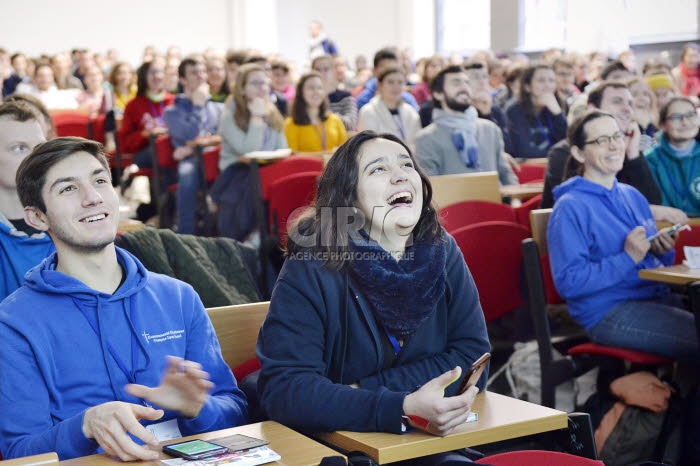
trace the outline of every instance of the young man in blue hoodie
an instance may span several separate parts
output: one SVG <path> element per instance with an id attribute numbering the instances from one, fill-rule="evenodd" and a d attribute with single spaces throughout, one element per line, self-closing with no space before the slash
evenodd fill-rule
<path id="1" fill-rule="evenodd" d="M 247 421 L 247 404 L 222 356 L 216 336 L 202 303 L 192 287 L 174 279 L 147 271 L 135 257 L 113 245 L 119 219 L 119 201 L 112 185 L 102 145 L 79 138 L 58 138 L 38 146 L 20 165 L 17 175 L 17 188 L 27 224 L 50 235 L 57 251 L 28 273 L 25 284 L 0 305 L 0 450 L 7 459 L 55 450 L 62 459 L 103 452 L 124 460 L 156 460 L 158 441 L 238 425 Z"/>
<path id="2" fill-rule="evenodd" d="M 8 102 L 0 105 L 0 302 L 22 285 L 25 273 L 54 251 L 53 244 L 48 235 L 29 226 L 24 220 L 24 210 L 16 191 L 15 175 L 20 164 L 36 145 L 46 141 L 40 118 L 29 106 L 16 102 Z"/>
<path id="3" fill-rule="evenodd" d="M 179 161 L 178 166 L 177 213 L 178 214 L 178 233 L 195 234 L 195 216 L 197 192 L 200 188 L 201 175 L 197 157 L 195 156 L 193 147 L 186 145 L 198 137 L 217 134 L 221 114 L 224 108 L 223 104 L 211 101 L 207 77 L 206 65 L 200 60 L 186 57 L 178 67 L 179 80 L 184 92 L 176 97 L 174 105 L 165 109 L 164 118 L 174 149 L 174 158 Z"/>

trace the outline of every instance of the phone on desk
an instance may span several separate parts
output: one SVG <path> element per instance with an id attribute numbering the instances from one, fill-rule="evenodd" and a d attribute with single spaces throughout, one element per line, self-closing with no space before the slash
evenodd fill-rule
<path id="1" fill-rule="evenodd" d="M 690 226 L 686 224 L 681 224 L 679 223 L 665 229 L 660 230 L 656 233 L 648 238 L 649 243 L 656 239 L 660 236 L 662 232 L 667 232 L 670 236 L 682 230 L 690 230 Z"/>
<path id="2" fill-rule="evenodd" d="M 468 390 L 472 386 L 476 385 L 476 384 L 480 378 L 489 362 L 491 354 L 487 352 L 475 361 L 466 373 L 459 388 L 457 393 L 461 394 Z"/>
<path id="3" fill-rule="evenodd" d="M 227 453 L 230 451 L 227 447 L 213 443 L 198 439 L 167 445 L 163 447 L 163 451 L 169 455 L 183 458 L 187 460 L 197 460 Z"/>

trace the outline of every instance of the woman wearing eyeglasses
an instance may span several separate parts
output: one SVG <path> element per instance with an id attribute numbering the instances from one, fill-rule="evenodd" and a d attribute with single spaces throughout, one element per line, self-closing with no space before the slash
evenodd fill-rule
<path id="1" fill-rule="evenodd" d="M 700 145 L 696 140 L 700 126 L 695 107 L 690 99 L 683 97 L 674 97 L 661 110 L 659 114 L 659 126 L 662 131 L 659 140 L 659 144 L 645 155 L 655 180 L 661 192 L 663 204 L 683 210 L 688 216 L 695 217 L 700 216 Z"/>
<path id="2" fill-rule="evenodd" d="M 237 161 L 239 156 L 252 151 L 270 151 L 288 147 L 283 131 L 284 119 L 270 99 L 270 80 L 264 68 L 258 64 L 250 63 L 240 67 L 236 79 L 233 91 L 233 108 L 226 110 L 222 116 L 219 127 L 219 133 L 222 139 L 219 166 L 222 172 L 232 164 Z"/>
<path id="3" fill-rule="evenodd" d="M 547 239 L 554 282 L 559 293 L 567 302 L 570 314 L 587 332 L 595 343 L 643 351 L 697 364 L 698 344 L 693 315 L 680 307 L 665 285 L 655 282 L 642 280 L 637 276 L 640 269 L 673 264 L 675 236 L 662 231 L 656 239 L 648 239 L 658 231 L 648 202 L 635 188 L 617 181 L 616 174 L 622 167 L 625 157 L 624 136 L 612 115 L 595 110 L 584 114 L 573 123 L 568 132 L 572 159 L 581 164 L 580 175 L 569 179 L 554 189 L 555 203 L 549 222 Z"/>
<path id="4" fill-rule="evenodd" d="M 258 201 L 250 188 L 250 165 L 246 163 L 237 163 L 240 156 L 253 151 L 271 151 L 288 147 L 283 130 L 284 120 L 274 103 L 270 101 L 270 80 L 264 68 L 255 62 L 241 66 L 238 70 L 232 94 L 233 102 L 231 106 L 224 110 L 219 125 L 219 133 L 221 137 L 221 147 L 219 165 L 221 173 L 210 192 L 211 197 L 218 207 L 218 227 L 220 236 L 230 237 L 240 241 L 251 240 L 255 245 L 258 240 L 256 235 L 257 225 L 255 206 Z"/>

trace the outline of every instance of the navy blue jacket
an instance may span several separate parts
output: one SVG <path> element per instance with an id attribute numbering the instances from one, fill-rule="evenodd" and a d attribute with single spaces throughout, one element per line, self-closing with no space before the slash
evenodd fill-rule
<path id="1" fill-rule="evenodd" d="M 562 112 L 555 116 L 545 107 L 534 121 L 529 119 L 520 105 L 516 102 L 512 102 L 505 110 L 507 132 L 509 137 L 506 141 L 506 152 L 517 158 L 531 158 L 546 157 L 549 149 L 555 144 L 566 137 L 567 125 L 566 118 Z"/>
<path id="2" fill-rule="evenodd" d="M 490 348 L 483 314 L 474 282 L 454 239 L 447 234 L 447 284 L 445 294 L 436 304 L 436 310 L 406 343 L 391 365 L 385 368 L 385 358 L 392 360 L 394 351 L 384 331 L 375 320 L 368 302 L 350 279 L 346 305 L 345 273 L 323 267 L 322 262 L 304 257 L 289 257 L 285 263 L 273 292 L 269 312 L 259 334 L 257 354 L 263 365 L 258 385 L 262 407 L 272 419 L 295 428 L 322 431 L 348 430 L 400 433 L 404 397 L 430 380 L 458 365 L 465 371 L 480 356 Z M 454 395 L 459 385 L 456 381 L 446 389 L 446 396 Z M 484 388 L 487 377 L 487 370 L 478 383 L 480 389 Z M 357 382 L 361 388 L 355 389 L 348 385 Z M 347 350 L 343 352 L 343 340 L 347 338 Z"/>

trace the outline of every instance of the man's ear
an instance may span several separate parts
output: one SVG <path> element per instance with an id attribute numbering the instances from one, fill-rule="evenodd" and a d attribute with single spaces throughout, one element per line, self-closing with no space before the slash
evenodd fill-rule
<path id="1" fill-rule="evenodd" d="M 32 227 L 38 230 L 43 231 L 48 231 L 49 227 L 48 219 L 45 213 L 41 211 L 38 207 L 30 206 L 24 207 L 24 219 L 27 224 Z"/>
<path id="2" fill-rule="evenodd" d="M 572 146 L 570 152 L 572 157 L 577 161 L 582 164 L 584 163 L 584 159 L 585 159 L 582 152 L 578 147 L 574 146 Z"/>
<path id="3" fill-rule="evenodd" d="M 444 110 L 445 106 L 445 96 L 444 92 L 440 92 L 436 91 L 431 93 L 432 96 L 434 100 L 436 100 L 441 103 L 441 104 Z"/>

